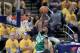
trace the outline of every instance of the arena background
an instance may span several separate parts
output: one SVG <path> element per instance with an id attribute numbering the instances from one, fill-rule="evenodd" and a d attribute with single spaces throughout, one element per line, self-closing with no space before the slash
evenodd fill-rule
<path id="1" fill-rule="evenodd" d="M 45 34 L 43 33 L 42 32 L 45 31 L 47 31 L 48 28 L 47 36 L 48 35 L 47 37 L 50 38 L 52 44 L 53 52 L 51 53 L 66 53 L 64 52 L 71 53 L 79 53 L 80 51 L 79 46 L 80 48 L 80 35 L 79 37 L 80 33 L 80 1 L 76 0 L 0 0 L 0 23 L 1 21 L 0 26 L 0 52 L 2 53 L 6 53 L 6 48 L 5 48 L 7 40 L 10 39 L 10 33 L 14 32 L 18 34 L 17 36 L 16 34 L 16 39 L 18 40 L 19 44 L 20 42 L 23 38 L 24 34 L 24 32 L 27 32 L 30 36 L 32 42 L 38 42 L 34 40 L 36 40 L 36 34 L 37 36 L 40 31 L 42 36 L 42 34 Z M 29 21 L 31 22 L 29 26 L 28 23 L 25 21 Z M 56 7 L 58 11 L 55 14 Z M 46 53 L 48 52 L 45 52 L 49 50 L 47 50 L 43 52 Z M 41 29 L 44 30 L 41 32 L 41 30 Z M 41 28 L 40 29 L 40 26 L 43 27 Z M 41 21 L 42 23 L 42 24 L 40 23 Z M 52 25 L 49 24 L 53 23 L 52 24 Z M 41 8 L 42 7 L 44 8 Z M 59 13 L 61 14 L 58 14 Z M 43 19 L 40 19 L 41 18 Z M 61 22 L 58 22 L 59 21 Z M 52 26 L 53 25 L 55 26 Z"/>

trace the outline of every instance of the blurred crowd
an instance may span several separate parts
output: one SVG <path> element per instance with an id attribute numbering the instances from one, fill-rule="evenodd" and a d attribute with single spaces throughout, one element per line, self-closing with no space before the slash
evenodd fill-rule
<path id="1" fill-rule="evenodd" d="M 19 52 L 26 53 L 54 53 L 54 49 L 53 45 L 51 41 L 53 41 L 55 44 L 56 45 L 60 43 L 60 40 L 57 38 L 59 35 L 58 36 L 54 34 L 56 32 L 61 30 L 61 27 L 62 29 L 64 25 L 68 25 L 74 32 L 73 34 L 70 32 L 69 33 L 73 35 L 75 35 L 72 37 L 76 40 L 73 41 L 80 42 L 80 35 L 79 37 L 80 33 L 80 1 L 76 0 L 53 0 L 49 1 L 50 2 L 49 11 L 51 11 L 47 14 L 41 14 L 41 13 L 38 15 L 32 14 L 30 10 L 25 10 L 27 9 L 26 5 L 25 0 L 21 0 L 20 6 L 21 12 L 21 25 L 20 27 L 16 27 L 9 25 L 1 23 L 0 24 L 0 42 L 2 43 L 0 43 L 2 48 L 0 48 L 1 51 L 5 49 L 6 49 L 6 52 L 3 53 L 9 52 L 7 53 L 21 53 Z M 17 5 L 16 5 L 17 3 L 15 2 L 12 7 L 11 4 L 6 3 L 8 2 L 5 2 L 6 6 L 5 4 L 5 8 L 4 11 L 5 9 L 4 15 L 5 15 L 10 19 L 15 20 L 16 18 L 16 9 Z M 38 11 L 41 6 L 48 6 L 49 3 L 48 3 L 48 0 L 43 0 L 42 2 L 38 1 L 37 0 L 38 7 L 37 5 L 38 9 Z M 30 1 L 34 2 L 36 1 L 32 0 Z M 0 11 L 3 13 L 1 10 Z M 48 15 L 49 13 L 49 17 Z"/>

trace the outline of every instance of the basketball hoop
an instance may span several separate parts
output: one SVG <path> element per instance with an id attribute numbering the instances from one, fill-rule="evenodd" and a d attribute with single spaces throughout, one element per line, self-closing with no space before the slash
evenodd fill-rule
<path id="1" fill-rule="evenodd" d="M 21 10 L 20 10 L 20 0 L 15 0 L 15 1 L 14 0 L 9 0 L 9 1 L 3 0 L 2 2 L 0 1 L 2 3 L 0 8 L 1 8 L 1 11 L 2 11 L 2 15 L 0 16 L 1 19 L 0 22 L 5 23 L 5 24 L 8 24 L 13 26 L 20 27 L 20 17 L 22 16 L 20 14 L 21 13 Z M 12 7 L 13 7 L 13 3 L 16 3 L 16 5 L 15 5 L 15 12 L 14 15 L 13 15 L 12 9 L 13 10 Z M 5 22 L 2 21 L 5 20 Z M 12 1 L 14 2 L 12 3 Z M 3 4 L 3 6 L 2 5 Z M 13 17 L 13 16 L 15 16 Z M 0 12 L 1 13 L 1 12 Z"/>

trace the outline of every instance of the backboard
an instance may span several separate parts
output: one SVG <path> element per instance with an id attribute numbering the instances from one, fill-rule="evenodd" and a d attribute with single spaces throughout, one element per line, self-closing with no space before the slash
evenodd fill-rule
<path id="1" fill-rule="evenodd" d="M 21 16 L 20 13 L 21 15 L 20 10 L 21 12 L 20 7 L 20 0 L 0 0 L 0 22 L 3 23 L 8 24 L 13 26 L 20 27 L 20 18 Z"/>

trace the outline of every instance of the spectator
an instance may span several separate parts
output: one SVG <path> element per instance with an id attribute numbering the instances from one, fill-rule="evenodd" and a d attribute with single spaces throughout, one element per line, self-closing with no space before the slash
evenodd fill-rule
<path id="1" fill-rule="evenodd" d="M 77 14 L 79 10 L 77 3 L 78 2 L 72 2 L 71 6 L 73 10 L 75 15 L 77 15 Z"/>
<path id="2" fill-rule="evenodd" d="M 33 17 L 29 17 L 28 20 L 27 24 L 25 25 L 28 26 L 30 29 L 31 31 L 33 28 Z"/>
<path id="3" fill-rule="evenodd" d="M 10 28 L 8 27 L 6 27 L 8 26 L 4 24 L 2 25 L 3 27 L 3 32 L 2 39 L 3 41 L 7 39 L 9 36 L 10 30 L 9 32 Z"/>
<path id="4" fill-rule="evenodd" d="M 15 39 L 15 35 L 17 35 L 13 32 L 10 33 L 10 37 L 6 42 L 6 43 L 5 47 L 7 52 L 9 53 L 13 52 L 11 53 L 18 53 L 19 51 L 19 44 L 17 40 Z"/>
<path id="5" fill-rule="evenodd" d="M 0 51 L 3 50 L 5 43 L 6 40 L 3 40 L 4 30 L 5 30 L 3 26 L 4 25 L 0 23 L 0 44 L 1 42 L 0 48 L 1 46 Z"/>
<path id="6" fill-rule="evenodd" d="M 3 30 L 4 28 L 0 22 L 0 36 L 1 38 L 3 34 Z"/>
<path id="7" fill-rule="evenodd" d="M 24 34 L 22 34 L 26 31 L 30 31 L 30 29 L 31 28 L 27 27 L 26 23 L 27 24 L 29 18 L 27 17 L 29 16 L 24 13 L 23 12 L 22 10 L 21 15 L 21 26 L 20 27 L 16 29 L 18 34 L 19 36 L 20 34 L 20 38 L 23 38 Z"/>
<path id="8" fill-rule="evenodd" d="M 25 15 L 25 14 L 22 16 L 21 27 L 24 27 L 26 31 L 31 31 L 33 28 L 33 17 L 30 16 L 32 15 Z"/>
<path id="9" fill-rule="evenodd" d="M 76 15 L 75 15 L 73 10 L 72 7 L 69 8 L 69 12 L 70 13 L 66 14 L 66 19 L 65 17 L 66 22 L 71 24 L 76 25 L 77 24 L 77 20 Z"/>
<path id="10" fill-rule="evenodd" d="M 65 8 L 69 8 L 71 4 L 71 1 L 67 0 L 64 0 L 61 5 L 62 5 L 62 9 Z"/>
<path id="11" fill-rule="evenodd" d="M 66 14 L 68 14 L 69 13 L 69 9 L 68 8 L 64 8 L 63 7 L 62 12 L 65 18 Z"/>
<path id="12" fill-rule="evenodd" d="M 22 9 L 26 9 L 26 5 L 24 1 L 25 0 L 20 0 L 21 4 L 20 2 L 20 8 Z"/>
<path id="13" fill-rule="evenodd" d="M 78 39 L 78 34 L 76 33 L 74 33 L 73 36 L 75 42 L 79 42 Z"/>
<path id="14" fill-rule="evenodd" d="M 54 7 L 53 10 L 53 14 L 52 12 L 51 17 L 49 21 L 49 33 L 53 35 L 55 33 L 53 32 L 59 31 L 59 30 L 62 25 L 62 24 L 66 23 L 62 21 L 64 20 L 63 15 L 61 12 L 61 11 L 58 10 L 57 7 Z"/>
<path id="15" fill-rule="evenodd" d="M 29 34 L 25 32 L 24 34 L 24 38 L 20 41 L 20 47 L 22 51 L 22 53 L 32 53 L 33 51 L 32 42 L 29 37 Z"/>

